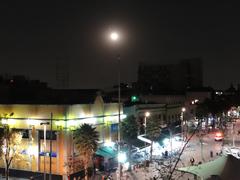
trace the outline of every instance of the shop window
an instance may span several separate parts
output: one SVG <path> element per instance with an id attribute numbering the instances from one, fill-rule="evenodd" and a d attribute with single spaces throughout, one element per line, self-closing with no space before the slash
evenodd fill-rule
<path id="1" fill-rule="evenodd" d="M 51 132 L 50 131 L 46 131 L 46 139 L 49 140 L 51 139 Z M 40 130 L 39 133 L 39 137 L 40 139 L 44 139 L 44 131 Z M 52 131 L 52 140 L 56 140 L 57 139 L 56 132 L 57 131 Z"/>

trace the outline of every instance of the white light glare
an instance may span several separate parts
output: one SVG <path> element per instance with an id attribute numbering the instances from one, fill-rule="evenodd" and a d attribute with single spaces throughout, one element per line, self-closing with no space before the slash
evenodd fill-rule
<path id="1" fill-rule="evenodd" d="M 2 118 L 4 119 L 2 119 L 2 124 L 8 124 L 8 123 L 7 119 Z"/>
<path id="2" fill-rule="evenodd" d="M 28 119 L 27 121 L 28 125 L 32 126 L 39 125 L 39 121 L 37 120 L 32 119 Z"/>
<path id="3" fill-rule="evenodd" d="M 3 118 L 2 120 L 2 124 L 7 125 L 5 124 L 11 125 L 13 125 L 17 122 L 16 121 L 15 119 L 7 119 Z"/>
<path id="4" fill-rule="evenodd" d="M 115 143 L 111 141 L 106 141 L 104 144 L 104 146 L 109 147 L 114 147 Z"/>
<path id="5" fill-rule="evenodd" d="M 127 161 L 126 164 L 125 162 L 123 166 L 125 170 L 128 170 L 130 165 L 129 161 L 128 163 Z"/>
<path id="6" fill-rule="evenodd" d="M 120 115 L 121 120 L 126 118 L 128 116 L 125 114 L 121 114 L 123 115 Z"/>
<path id="7" fill-rule="evenodd" d="M 114 32 L 113 31 L 110 35 L 111 40 L 116 41 L 117 41 L 119 37 L 118 33 Z"/>
<path id="8" fill-rule="evenodd" d="M 122 152 L 121 151 L 118 155 L 118 161 L 121 163 L 125 163 L 127 159 L 126 153 Z"/>
<path id="9" fill-rule="evenodd" d="M 150 115 L 149 111 L 148 113 L 147 111 L 145 114 L 146 117 L 149 117 Z"/>
<path id="10" fill-rule="evenodd" d="M 27 154 L 31 156 L 37 156 L 38 152 L 38 150 L 37 146 L 31 146 L 33 145 L 29 146 L 27 150 L 26 149 L 26 154 Z"/>

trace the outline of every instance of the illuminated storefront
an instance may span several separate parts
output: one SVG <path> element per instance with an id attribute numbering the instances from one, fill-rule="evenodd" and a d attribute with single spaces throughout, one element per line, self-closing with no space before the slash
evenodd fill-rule
<path id="1" fill-rule="evenodd" d="M 77 170 L 74 166 L 78 160 L 74 147 L 72 133 L 73 135 L 73 130 L 83 123 L 87 123 L 97 127 L 100 137 L 99 143 L 103 143 L 107 141 L 113 141 L 117 140 L 118 122 L 118 103 L 104 103 L 101 97 L 99 95 L 93 104 L 56 105 L 36 105 L 14 104 L 0 105 L 0 114 L 11 113 L 15 113 L 10 119 L 1 119 L 3 124 L 7 124 L 12 128 L 21 129 L 23 133 L 22 146 L 22 153 L 24 160 L 15 160 L 12 164 L 11 169 L 26 170 L 36 172 L 44 172 L 44 155 L 45 157 L 45 169 L 47 173 L 49 173 L 50 165 L 50 141 L 51 133 L 50 129 L 51 115 L 52 114 L 52 170 L 53 174 L 65 175 L 70 174 Z M 49 125 L 45 125 L 46 129 L 46 148 L 44 152 L 44 126 L 43 124 L 49 121 Z M 0 162 L 0 166 L 4 167 L 2 159 Z M 125 115 L 121 114 L 121 118 L 125 118 Z M 121 112 L 122 114 L 122 107 Z"/>

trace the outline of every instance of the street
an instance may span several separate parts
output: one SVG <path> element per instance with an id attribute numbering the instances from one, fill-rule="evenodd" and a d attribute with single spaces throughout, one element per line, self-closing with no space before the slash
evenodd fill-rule
<path id="1" fill-rule="evenodd" d="M 190 159 L 194 157 L 194 164 L 203 163 L 216 159 L 220 154 L 223 146 L 232 146 L 233 142 L 238 147 L 240 143 L 240 136 L 236 134 L 240 128 L 240 121 L 236 121 L 234 128 L 234 139 L 232 132 L 231 125 L 229 125 L 225 135 L 224 140 L 220 141 L 215 141 L 215 135 L 218 130 L 212 131 L 201 136 L 197 134 L 194 135 L 185 149 L 177 166 L 178 167 L 185 167 L 191 165 Z M 147 168 L 141 167 L 134 170 L 130 172 L 125 172 L 123 179 L 135 179 L 142 180 L 149 179 L 159 176 L 159 174 L 163 174 L 170 170 L 166 168 L 165 172 L 156 169 L 163 169 L 164 165 L 154 162 Z M 193 175 L 187 174 L 183 174 L 179 172 L 175 172 L 173 176 L 179 180 L 194 179 Z M 169 159 L 166 159 L 164 164 L 169 164 Z M 115 179 L 117 175 L 113 175 L 113 179 Z M 172 168 L 174 164 L 172 161 Z M 174 158 L 171 159 L 174 161 Z"/>

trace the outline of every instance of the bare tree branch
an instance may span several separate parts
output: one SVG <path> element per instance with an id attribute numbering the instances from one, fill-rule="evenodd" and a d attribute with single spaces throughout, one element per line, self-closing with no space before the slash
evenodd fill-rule
<path id="1" fill-rule="evenodd" d="M 167 179 L 171 180 L 173 174 L 178 164 L 185 149 L 187 145 L 194 135 L 198 130 L 200 126 L 201 123 L 199 121 L 197 126 L 198 127 L 196 127 L 191 135 L 187 140 L 182 149 L 181 152 L 180 152 L 176 162 L 171 172 L 170 173 L 169 178 Z"/>

